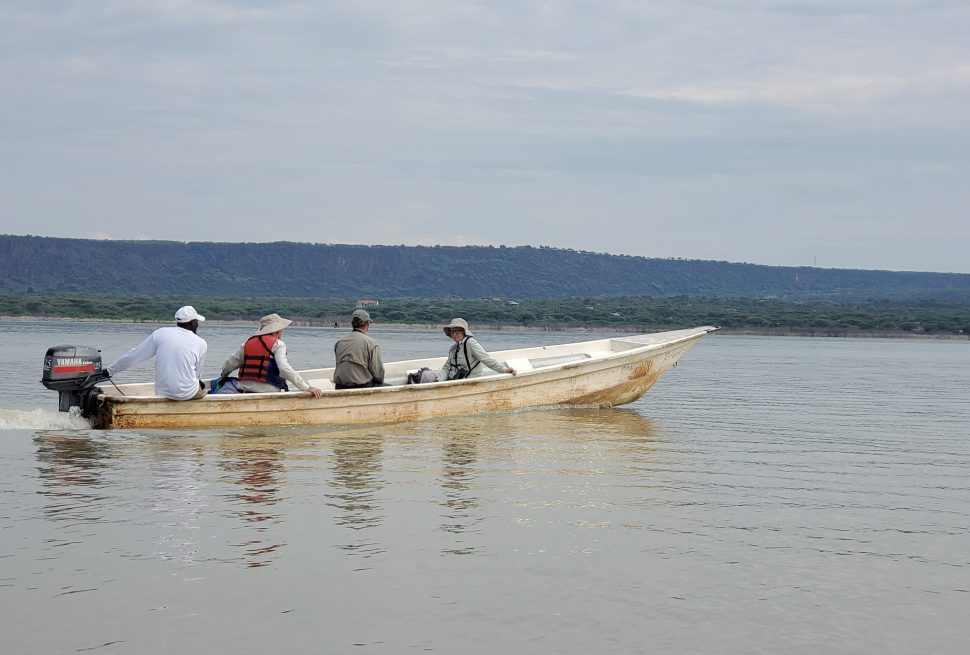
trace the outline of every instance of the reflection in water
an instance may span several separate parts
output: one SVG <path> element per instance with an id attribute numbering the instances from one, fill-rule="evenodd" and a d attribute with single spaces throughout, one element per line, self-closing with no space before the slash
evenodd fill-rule
<path id="1" fill-rule="evenodd" d="M 523 481 L 516 486 L 515 499 L 508 501 L 517 508 L 516 520 L 521 525 L 530 525 L 538 519 L 545 520 L 551 504 L 583 515 L 576 526 L 594 526 L 602 513 L 612 511 L 615 503 L 630 506 L 642 504 L 656 484 L 656 441 L 659 435 L 652 422 L 634 409 L 608 409 L 579 407 L 537 410 L 453 418 L 439 423 L 449 431 L 444 443 L 444 476 L 442 484 L 445 493 L 442 529 L 454 539 L 442 552 L 451 555 L 481 554 L 485 542 L 487 509 L 494 499 L 494 473 Z M 623 478 L 622 493 L 606 492 L 618 477 Z M 542 493 L 549 488 L 556 488 L 554 503 Z"/>
<path id="2" fill-rule="evenodd" d="M 152 510 L 162 516 L 154 521 L 160 531 L 157 537 L 158 550 L 155 554 L 158 558 L 190 564 L 197 562 L 199 547 L 199 534 L 202 514 L 206 504 L 206 498 L 203 466 L 204 454 L 201 448 L 172 448 L 163 443 L 160 447 L 151 449 L 149 465 L 152 473 Z"/>
<path id="3" fill-rule="evenodd" d="M 609 442 L 610 446 L 639 448 L 646 442 L 653 442 L 657 437 L 657 429 L 651 419 L 642 415 L 637 409 L 625 407 L 607 408 L 582 406 L 572 407 L 561 407 L 529 409 L 506 412 L 451 417 L 422 422 L 401 424 L 394 427 L 394 434 L 401 436 L 426 436 L 430 428 L 440 428 L 452 434 L 465 434 L 481 436 L 493 434 L 507 434 L 519 437 L 534 435 L 550 436 L 565 442 L 589 442 L 604 443 L 604 438 L 617 437 Z"/>
<path id="4" fill-rule="evenodd" d="M 652 421 L 635 409 L 625 407 L 617 408 L 582 407 L 564 408 L 545 410 L 528 410 L 515 414 L 519 419 L 526 418 L 530 432 L 559 437 L 569 440 L 593 440 L 602 441 L 604 435 L 622 437 L 617 443 L 626 443 L 635 444 L 653 440 L 655 436 L 655 428 Z"/>
<path id="5" fill-rule="evenodd" d="M 340 512 L 335 518 L 337 525 L 356 531 L 360 531 L 379 526 L 383 520 L 382 509 L 374 493 L 383 488 L 382 467 L 383 435 L 372 432 L 359 432 L 337 436 L 333 443 L 334 468 L 333 491 L 327 494 L 328 504 Z M 350 553 L 369 557 L 386 551 L 384 545 L 359 537 L 356 542 L 336 546 Z"/>
<path id="6" fill-rule="evenodd" d="M 236 513 L 250 527 L 258 533 L 267 533 L 269 527 L 282 521 L 280 514 L 272 508 L 280 501 L 280 485 L 277 477 L 283 469 L 281 448 L 276 447 L 253 446 L 242 448 L 224 449 L 220 464 L 221 468 L 239 475 L 232 481 L 242 486 L 242 491 L 228 496 L 236 501 L 242 501 L 243 505 Z M 262 567 L 269 565 L 285 543 L 271 543 L 263 534 L 236 545 L 245 549 L 248 567 Z"/>
<path id="7" fill-rule="evenodd" d="M 98 522 L 101 518 L 102 503 L 107 497 L 93 492 L 104 485 L 102 474 L 104 469 L 109 466 L 110 458 L 106 444 L 93 441 L 86 436 L 69 436 L 56 432 L 37 432 L 34 440 L 37 446 L 38 471 L 44 491 L 39 492 L 49 499 L 42 509 L 48 517 L 55 520 L 68 520 L 74 522 Z"/>
<path id="8" fill-rule="evenodd" d="M 480 505 L 482 501 L 471 492 L 475 476 L 475 465 L 478 461 L 477 444 L 481 432 L 452 432 L 445 440 L 443 450 L 444 463 L 442 485 L 446 498 L 439 504 L 444 508 L 442 530 L 455 535 L 455 543 L 453 547 L 444 549 L 443 553 L 461 555 L 474 553 L 478 548 L 464 543 L 464 535 L 479 533 L 477 526 L 483 518 L 472 514 Z"/>
<path id="9" fill-rule="evenodd" d="M 555 457 L 561 471 L 567 471 L 576 478 L 599 475 L 603 469 L 615 469 L 618 461 L 627 474 L 651 470 L 654 465 L 656 441 L 659 437 L 658 432 L 651 420 L 632 408 L 579 408 L 561 408 L 549 411 L 527 411 L 511 417 L 502 417 L 498 424 L 510 434 L 518 434 L 523 445 L 512 454 L 519 464 L 528 468 L 533 462 L 546 462 L 550 456 L 549 443 L 556 445 Z"/>
<path id="10" fill-rule="evenodd" d="M 428 517 L 437 528 L 439 552 L 450 555 L 478 554 L 483 548 L 493 475 L 514 474 L 514 480 L 534 480 L 564 475 L 582 485 L 621 462 L 626 475 L 642 477 L 629 488 L 652 483 L 655 434 L 651 421 L 632 409 L 560 408 L 542 410 L 461 416 L 409 424 L 320 432 L 319 428 L 213 434 L 174 435 L 162 433 L 130 439 L 67 435 L 61 432 L 36 432 L 36 455 L 45 503 L 42 510 L 53 519 L 92 523 L 111 520 L 109 496 L 130 504 L 133 511 L 146 507 L 155 513 L 152 552 L 136 554 L 187 563 L 211 560 L 199 550 L 218 543 L 206 531 L 207 515 L 220 509 L 215 488 L 227 481 L 229 489 L 221 494 L 229 512 L 218 514 L 236 519 L 224 542 L 247 567 L 266 567 L 279 559 L 288 541 L 279 528 L 288 513 L 284 506 L 286 462 L 299 455 L 313 475 L 324 461 L 331 462 L 332 476 L 325 482 L 315 474 L 313 486 L 324 493 L 334 524 L 349 531 L 337 533 L 332 545 L 348 554 L 367 558 L 387 552 L 388 507 L 380 495 L 387 484 L 386 460 L 427 466 L 438 492 L 432 496 L 435 515 Z M 516 504 L 531 508 L 532 487 Z M 146 491 L 140 498 L 127 492 L 140 486 Z M 547 468 L 550 457 L 558 463 L 555 471 Z M 150 487 L 144 485 L 144 473 L 150 473 Z M 118 468 L 117 479 L 104 473 Z M 212 476 L 214 470 L 224 472 L 221 480 Z"/>
<path id="11" fill-rule="evenodd" d="M 245 521 L 256 524 L 255 529 L 264 530 L 265 526 L 258 525 L 265 521 L 278 522 L 279 516 L 260 506 L 273 506 L 279 501 L 279 488 L 276 476 L 282 469 L 280 450 L 267 448 L 249 448 L 231 451 L 237 459 L 224 459 L 222 465 L 227 470 L 236 472 L 241 475 L 234 481 L 243 487 L 242 491 L 231 496 L 258 507 L 244 506 L 239 514 Z"/>

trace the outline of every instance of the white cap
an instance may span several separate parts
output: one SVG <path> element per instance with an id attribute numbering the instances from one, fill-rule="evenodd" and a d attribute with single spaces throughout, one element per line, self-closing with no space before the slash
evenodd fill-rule
<path id="1" fill-rule="evenodd" d="M 187 323 L 193 320 L 205 321 L 205 317 L 198 314 L 193 306 L 183 306 L 175 313 L 175 319 L 177 323 Z"/>

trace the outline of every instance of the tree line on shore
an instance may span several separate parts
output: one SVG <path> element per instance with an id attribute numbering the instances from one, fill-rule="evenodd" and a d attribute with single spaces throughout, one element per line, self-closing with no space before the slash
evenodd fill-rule
<path id="1" fill-rule="evenodd" d="M 593 328 L 669 329 L 713 324 L 723 328 L 781 333 L 837 334 L 870 332 L 970 336 L 970 302 L 875 300 L 855 303 L 805 302 L 757 298 L 733 298 L 620 296 L 510 301 L 494 298 L 408 298 L 382 299 L 377 306 L 366 307 L 375 322 L 387 324 L 439 324 L 459 315 L 478 326 L 515 326 L 560 329 L 588 327 Z M 129 321 L 169 321 L 176 307 L 190 303 L 209 319 L 231 321 L 252 321 L 274 311 L 299 322 L 312 325 L 347 325 L 357 300 L 346 298 L 217 298 L 201 296 L 173 297 L 152 295 L 102 294 L 13 293 L 0 295 L 0 315 L 14 317 L 69 318 Z"/>

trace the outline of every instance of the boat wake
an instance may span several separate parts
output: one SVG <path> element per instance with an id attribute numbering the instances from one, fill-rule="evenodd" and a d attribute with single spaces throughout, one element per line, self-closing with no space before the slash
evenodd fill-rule
<path id="1" fill-rule="evenodd" d="M 4 430 L 19 429 L 64 430 L 87 430 L 92 428 L 90 421 L 73 412 L 65 413 L 37 409 L 30 411 L 13 410 L 0 408 L 0 429 Z"/>

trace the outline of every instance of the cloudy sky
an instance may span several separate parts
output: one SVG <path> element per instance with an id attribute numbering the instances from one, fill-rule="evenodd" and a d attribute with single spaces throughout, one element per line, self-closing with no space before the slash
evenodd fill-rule
<path id="1" fill-rule="evenodd" d="M 319 243 L 540 245 L 621 254 L 793 265 L 970 273 L 970 4 L 963 0 L 335 0 L 0 0 L 0 233 L 92 238 Z"/>

